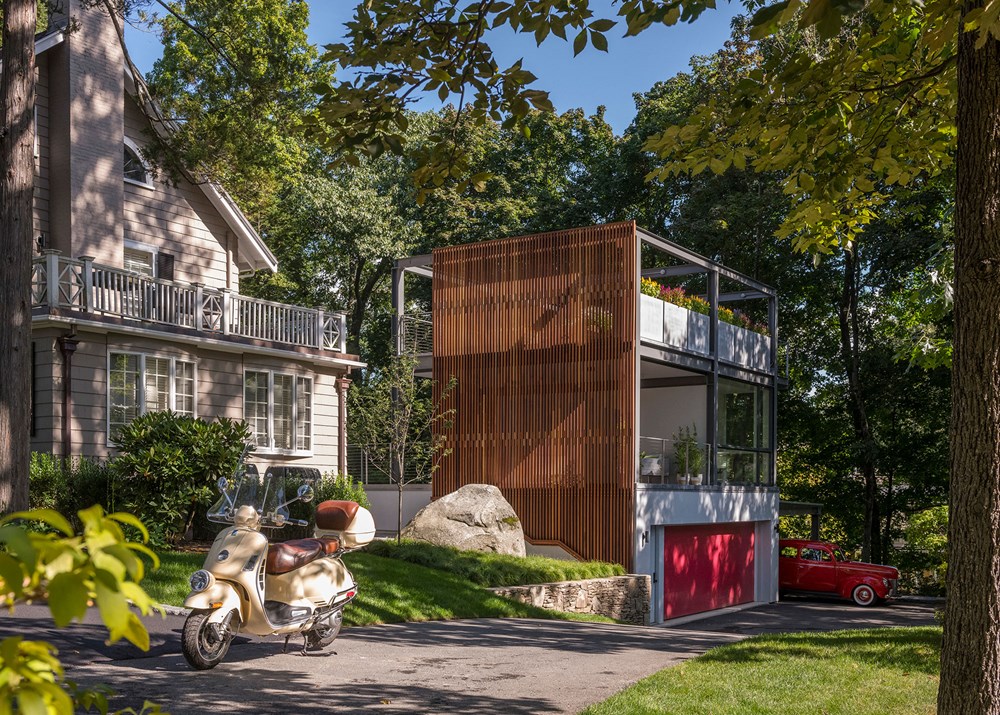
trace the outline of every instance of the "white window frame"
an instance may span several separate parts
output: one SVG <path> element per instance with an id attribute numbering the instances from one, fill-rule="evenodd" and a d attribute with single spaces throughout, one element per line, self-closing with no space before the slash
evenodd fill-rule
<path id="1" fill-rule="evenodd" d="M 124 182 L 128 184 L 152 190 L 156 189 L 151 180 L 151 170 L 144 158 L 139 144 L 129 137 L 125 135 L 124 140 L 124 145 L 134 153 L 142 165 L 145 171 L 146 181 L 139 181 L 123 175 Z"/>
<path id="2" fill-rule="evenodd" d="M 193 374 L 193 412 L 190 416 L 197 418 L 198 414 L 199 376 L 198 361 L 195 357 L 172 355 L 157 353 L 146 353 L 134 350 L 109 348 L 106 355 L 106 416 L 105 421 L 107 446 L 114 447 L 112 440 L 111 409 L 111 391 L 110 378 L 112 367 L 112 355 L 125 355 L 138 357 L 137 403 L 136 409 L 137 417 L 147 414 L 145 388 L 146 358 L 170 360 L 168 410 L 175 411 L 176 406 L 176 396 L 177 362 L 191 363 L 194 367 Z"/>
<path id="3" fill-rule="evenodd" d="M 158 260 L 159 248 L 150 244 L 134 241 L 130 239 L 124 239 L 123 244 L 124 248 L 149 253 L 151 256 L 152 278 L 159 278 L 157 266 Z M 124 268 L 124 252 L 123 254 L 123 270 Z"/>
<path id="4" fill-rule="evenodd" d="M 242 393 L 243 401 L 243 417 L 246 421 L 246 386 L 247 374 L 252 372 L 267 374 L 267 434 L 268 446 L 256 446 L 255 453 L 265 455 L 298 456 L 306 457 L 314 455 L 315 409 L 315 380 L 313 375 L 277 369 L 248 367 L 244 369 Z M 274 447 L 274 375 L 280 375 L 292 378 L 291 417 L 292 432 L 291 439 L 292 449 L 287 449 Z M 310 448 L 306 450 L 294 448 L 299 441 L 298 428 L 299 424 L 298 405 L 298 384 L 300 379 L 309 380 L 310 390 L 308 409 L 310 416 L 308 434 Z"/>

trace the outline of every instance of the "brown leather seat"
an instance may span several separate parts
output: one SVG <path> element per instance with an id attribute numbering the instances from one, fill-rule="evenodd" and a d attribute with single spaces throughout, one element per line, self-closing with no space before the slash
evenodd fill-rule
<path id="1" fill-rule="evenodd" d="M 360 508 L 356 502 L 346 501 L 329 500 L 320 503 L 316 510 L 316 525 L 318 529 L 329 531 L 342 531 L 346 530 Z"/>
<path id="2" fill-rule="evenodd" d="M 339 541 L 334 538 L 312 538 L 293 540 L 269 545 L 266 563 L 266 574 L 277 575 L 287 573 L 303 566 L 315 560 L 334 553 L 339 549 Z"/>

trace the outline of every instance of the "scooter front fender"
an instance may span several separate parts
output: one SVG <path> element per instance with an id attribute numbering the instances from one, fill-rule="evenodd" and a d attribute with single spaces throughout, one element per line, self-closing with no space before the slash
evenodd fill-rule
<path id="1" fill-rule="evenodd" d="M 231 584 L 217 580 L 206 590 L 189 594 L 184 603 L 184 607 L 196 610 L 212 610 L 207 622 L 221 622 L 231 610 L 236 610 L 242 622 L 241 601 L 236 588 Z"/>

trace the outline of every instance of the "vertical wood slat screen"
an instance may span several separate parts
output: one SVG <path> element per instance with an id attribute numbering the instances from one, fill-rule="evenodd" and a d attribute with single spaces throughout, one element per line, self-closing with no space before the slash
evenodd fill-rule
<path id="1" fill-rule="evenodd" d="M 617 562 L 630 569 L 633 553 L 637 249 L 635 223 L 627 222 L 442 248 L 433 255 L 433 374 L 438 387 L 454 376 L 458 382 L 448 401 L 457 409 L 452 428 L 444 433 L 451 451 L 433 477 L 434 499 L 471 483 L 488 483 L 499 487 L 522 521 L 526 536 L 534 542 L 557 542 L 583 558 Z"/>

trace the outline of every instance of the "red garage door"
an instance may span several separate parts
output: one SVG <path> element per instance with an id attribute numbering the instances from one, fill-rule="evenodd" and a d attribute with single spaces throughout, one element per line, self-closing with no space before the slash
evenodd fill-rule
<path id="1" fill-rule="evenodd" d="M 666 527 L 664 531 L 664 618 L 668 619 L 753 601 L 754 595 L 754 524 L 750 522 Z"/>

